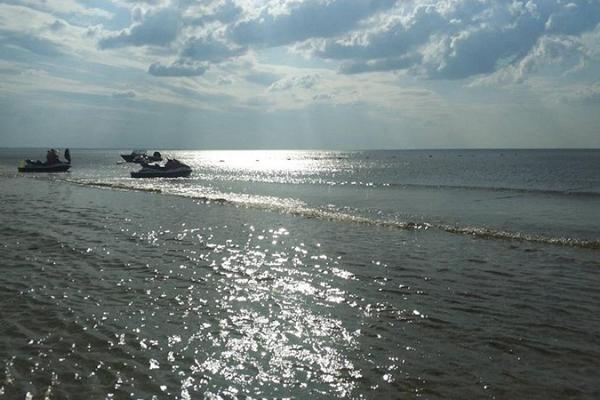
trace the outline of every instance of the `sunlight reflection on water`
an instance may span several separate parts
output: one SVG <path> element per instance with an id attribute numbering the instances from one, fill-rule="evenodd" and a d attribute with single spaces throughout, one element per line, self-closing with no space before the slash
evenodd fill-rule
<path id="1" fill-rule="evenodd" d="M 30 296 L 40 301 L 50 300 L 69 309 L 74 314 L 75 328 L 85 335 L 76 339 L 66 353 L 56 346 L 54 333 L 38 339 L 38 346 L 53 346 L 54 351 L 76 368 L 101 354 L 107 355 L 89 373 L 67 376 L 63 373 L 57 374 L 56 387 L 74 380 L 87 385 L 104 383 L 109 376 L 115 379 L 113 396 L 123 390 L 152 392 L 158 383 L 160 392 L 185 398 L 196 393 L 233 394 L 241 390 L 253 396 L 284 394 L 308 386 L 316 393 L 334 392 L 340 396 L 347 396 L 353 391 L 361 374 L 346 354 L 357 347 L 356 334 L 348 331 L 342 320 L 322 310 L 344 302 L 346 294 L 331 277 L 343 276 L 342 282 L 350 277 L 334 259 L 293 240 L 288 244 L 290 231 L 284 227 L 260 230 L 248 225 L 242 227 L 246 235 L 226 239 L 223 233 L 234 230 L 225 225 L 190 227 L 184 223 L 178 229 L 161 227 L 144 231 L 128 223 L 119 232 L 146 249 L 124 271 L 120 262 L 107 264 L 97 272 L 98 278 L 94 285 L 88 280 L 86 294 L 60 295 L 56 287 L 40 286 L 31 289 Z M 55 359 L 44 351 L 29 371 L 34 375 L 56 368 Z M 112 257 L 122 258 L 126 256 L 116 243 L 109 249 Z M 336 275 L 321 276 L 322 268 L 335 268 Z M 73 272 L 74 283 L 86 278 L 80 272 Z M 89 255 L 99 254 L 100 248 L 93 248 Z M 154 255 L 163 253 L 162 258 L 153 260 Z M 171 263 L 167 262 L 170 253 L 174 258 Z"/>
<path id="2" fill-rule="evenodd" d="M 115 189 L 138 189 L 134 191 L 99 190 L 50 179 L 13 178 L 2 188 L 0 244 L 2 259 L 0 391 L 8 398 L 66 398 L 86 387 L 92 398 L 260 398 L 307 397 L 391 398 L 395 396 L 437 398 L 517 397 L 534 381 L 536 392 L 530 397 L 545 398 L 559 392 L 588 395 L 595 384 L 593 373 L 598 347 L 589 334 L 598 330 L 597 321 L 589 317 L 597 307 L 598 265 L 592 252 L 548 246 L 536 242 L 481 240 L 471 235 L 452 235 L 424 224 L 381 224 L 354 213 L 349 200 L 336 207 L 328 198 L 330 187 L 303 190 L 303 196 L 266 195 L 276 190 L 275 185 L 262 193 L 251 192 L 254 181 L 225 191 L 232 182 L 220 182 L 218 187 L 197 177 L 167 181 L 136 181 L 124 176 L 132 166 L 112 165 L 113 170 L 101 179 L 91 173 L 85 177 Z M 302 159 L 298 167 L 282 153 L 272 162 L 248 158 L 236 164 L 235 153 L 193 159 L 222 171 L 228 168 L 266 177 L 283 176 L 277 163 L 289 163 L 292 172 L 342 163 L 336 159 Z M 384 190 L 393 204 L 406 192 Z M 373 191 L 355 193 L 357 202 L 367 195 L 371 205 Z M 322 208 L 309 203 L 317 190 Z"/>

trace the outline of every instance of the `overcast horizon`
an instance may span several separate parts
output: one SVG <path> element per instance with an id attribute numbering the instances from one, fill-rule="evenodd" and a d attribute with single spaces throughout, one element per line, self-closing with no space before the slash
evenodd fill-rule
<path id="1" fill-rule="evenodd" d="M 593 0 L 567 1 L 557 0 L 499 1 L 483 0 L 409 1 L 379 0 L 205 0 L 79 0 L 0 0 L 0 147 L 151 148 L 224 150 L 231 149 L 505 149 L 600 148 L 600 2 Z"/>

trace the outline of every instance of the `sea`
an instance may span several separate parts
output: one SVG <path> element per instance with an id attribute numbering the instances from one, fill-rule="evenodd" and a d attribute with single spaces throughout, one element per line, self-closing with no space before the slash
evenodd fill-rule
<path id="1" fill-rule="evenodd" d="M 62 174 L 25 174 L 16 172 L 20 159 L 44 159 L 47 149 L 0 149 L 0 398 L 25 399 L 600 399 L 600 150 L 219 151 L 160 151 L 193 167 L 190 178 L 164 179 L 132 179 L 129 174 L 140 166 L 123 162 L 119 155 L 131 150 L 71 150 L 72 169 Z"/>

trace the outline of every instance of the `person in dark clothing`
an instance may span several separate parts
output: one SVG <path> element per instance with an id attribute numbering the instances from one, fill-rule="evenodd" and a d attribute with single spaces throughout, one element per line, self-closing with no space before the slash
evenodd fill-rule
<path id="1" fill-rule="evenodd" d="M 47 165 L 52 165 L 58 163 L 59 161 L 58 155 L 55 149 L 50 149 L 47 153 L 47 159 L 46 161 Z"/>

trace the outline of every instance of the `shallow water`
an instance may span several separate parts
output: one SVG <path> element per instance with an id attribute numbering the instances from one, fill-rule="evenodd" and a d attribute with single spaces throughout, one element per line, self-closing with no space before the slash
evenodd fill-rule
<path id="1" fill-rule="evenodd" d="M 196 168 L 191 179 L 136 181 L 126 177 L 132 166 L 117 164 L 118 152 L 73 152 L 73 172 L 56 176 L 20 175 L 12 167 L 24 152 L 4 150 L 0 158 L 0 287 L 0 392 L 7 398 L 113 398 L 399 398 L 599 398 L 597 371 L 600 366 L 600 319 L 598 315 L 600 272 L 599 252 L 591 244 L 598 240 L 597 176 L 586 169 L 597 166 L 598 152 L 551 154 L 532 152 L 521 160 L 540 154 L 541 161 L 570 159 L 565 165 L 580 165 L 579 181 L 569 184 L 570 171 L 553 179 L 516 178 L 498 166 L 485 172 L 437 167 L 422 167 L 420 182 L 408 181 L 411 175 L 394 164 L 404 153 L 429 165 L 429 152 L 368 153 L 286 152 L 246 153 L 183 152 L 176 155 Z M 476 159 L 500 157 L 500 152 L 431 152 L 431 159 Z M 559 167 L 547 168 L 541 175 L 550 175 Z M 482 232 L 448 232 L 460 228 Z"/>

